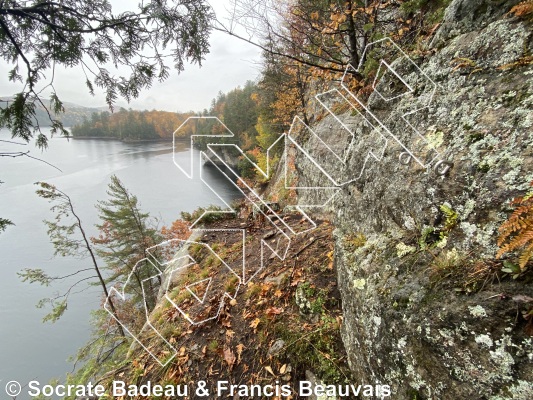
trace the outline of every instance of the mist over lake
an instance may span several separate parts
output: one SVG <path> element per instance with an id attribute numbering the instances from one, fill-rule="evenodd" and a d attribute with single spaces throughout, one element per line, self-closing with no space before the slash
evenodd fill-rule
<path id="1" fill-rule="evenodd" d="M 11 380 L 19 380 L 23 385 L 34 378 L 44 384 L 53 377 L 60 377 L 72 370 L 73 364 L 65 361 L 87 342 L 90 332 L 90 311 L 101 307 L 101 292 L 99 288 L 80 285 L 78 289 L 87 289 L 71 295 L 65 315 L 55 324 L 40 322 L 48 310 L 34 307 L 40 299 L 61 293 L 75 281 L 56 282 L 50 288 L 22 282 L 16 273 L 25 268 L 41 268 L 51 275 L 59 276 L 92 266 L 88 260 L 52 257 L 54 251 L 42 220 L 53 218 L 49 203 L 36 195 L 34 182 L 43 181 L 55 185 L 70 196 L 90 236 L 96 235 L 97 211 L 95 207 L 96 202 L 107 198 L 106 189 L 111 175 L 115 174 L 140 201 L 141 209 L 159 221 L 159 227 L 170 224 L 179 217 L 181 211 L 191 211 L 200 206 L 222 203 L 212 191 L 197 178 L 190 180 L 172 163 L 172 142 L 123 143 L 115 140 L 67 140 L 63 138 L 55 138 L 50 141 L 49 149 L 42 153 L 33 144 L 22 146 L 0 141 L 0 150 L 7 152 L 31 150 L 30 155 L 40 158 L 60 169 L 60 171 L 42 162 L 26 157 L 0 158 L 0 180 L 4 182 L 0 187 L 0 216 L 16 223 L 0 235 L 0 254 L 1 258 L 0 281 L 0 386 Z M 215 168 L 205 167 L 203 173 L 210 186 L 229 201 L 239 196 L 237 190 L 225 180 Z M 187 160 L 190 154 L 189 142 L 182 142 L 177 156 Z M 0 140 L 11 140 L 8 130 L 0 130 Z"/>

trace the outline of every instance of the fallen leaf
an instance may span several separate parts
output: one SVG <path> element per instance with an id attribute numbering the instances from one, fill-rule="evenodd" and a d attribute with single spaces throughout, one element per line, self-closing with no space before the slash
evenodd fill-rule
<path id="1" fill-rule="evenodd" d="M 260 322 L 260 319 L 259 318 L 255 318 L 250 324 L 249 326 L 254 329 L 254 333 L 257 328 Z"/>
<path id="2" fill-rule="evenodd" d="M 261 287 L 262 295 L 266 294 L 271 288 L 272 286 L 272 284 L 267 283 L 263 283 Z"/>
<path id="3" fill-rule="evenodd" d="M 232 369 L 234 364 L 236 360 L 235 354 L 233 352 L 230 348 L 226 347 L 225 349 L 224 347 L 224 358 L 230 368 L 230 370 Z"/>
<path id="4" fill-rule="evenodd" d="M 178 361 L 179 365 L 183 365 L 183 364 L 187 363 L 188 359 L 189 361 L 189 357 L 188 355 L 184 355 L 186 356 L 178 357 Z"/>
<path id="5" fill-rule="evenodd" d="M 275 307 L 270 307 L 266 310 L 266 314 L 269 315 L 278 315 L 282 313 L 283 312 L 283 308 Z"/>
<path id="6" fill-rule="evenodd" d="M 221 321 L 221 323 L 224 327 L 228 328 L 231 328 L 231 321 L 229 319 L 225 319 Z"/>
<path id="7" fill-rule="evenodd" d="M 242 357 L 242 353 L 245 347 L 243 347 L 245 346 L 241 343 L 236 346 L 237 352 L 237 356 L 238 358 L 237 363 L 240 364 L 242 360 L 241 355 Z"/>
<path id="8" fill-rule="evenodd" d="M 305 280 L 303 279 L 298 278 L 294 279 L 291 283 L 291 287 L 295 287 L 296 286 L 301 282 L 305 282 Z"/>
<path id="9" fill-rule="evenodd" d="M 284 374 L 287 368 L 287 364 L 284 364 L 280 369 L 280 374 Z"/>
<path id="10" fill-rule="evenodd" d="M 271 367 L 269 366 L 265 366 L 265 370 L 275 377 L 276 377 L 276 376 L 273 371 Z"/>

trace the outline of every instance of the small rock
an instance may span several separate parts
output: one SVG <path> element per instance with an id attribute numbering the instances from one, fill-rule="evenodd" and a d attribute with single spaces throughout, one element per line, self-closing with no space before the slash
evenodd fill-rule
<path id="1" fill-rule="evenodd" d="M 283 279 L 287 276 L 287 272 L 286 272 L 274 277 L 270 276 L 269 276 L 264 279 L 265 283 L 272 283 L 278 286 L 280 286 Z"/>
<path id="2" fill-rule="evenodd" d="M 262 239 L 266 240 L 272 238 L 274 235 L 275 237 L 276 232 L 275 230 L 271 230 L 267 232 L 262 236 Z"/>
<path id="3" fill-rule="evenodd" d="M 275 341 L 269 349 L 268 351 L 268 355 L 276 355 L 283 349 L 285 345 L 285 341 L 281 339 L 279 339 Z"/>

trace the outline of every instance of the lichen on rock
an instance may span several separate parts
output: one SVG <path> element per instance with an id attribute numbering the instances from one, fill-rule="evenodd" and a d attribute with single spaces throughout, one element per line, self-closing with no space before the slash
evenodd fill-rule
<path id="1" fill-rule="evenodd" d="M 435 96 L 416 126 L 453 166 L 446 176 L 438 176 L 411 163 L 408 167 L 397 161 L 402 148 L 391 140 L 381 161 L 371 160 L 360 179 L 344 186 L 326 210 L 335 214 L 336 261 L 344 315 L 342 334 L 353 374 L 364 382 L 383 382 L 392 386 L 393 399 L 529 399 L 533 390 L 533 341 L 524 331 L 524 321 L 517 317 L 518 306 L 508 296 L 519 293 L 533 297 L 532 286 L 508 278 L 497 281 L 498 271 L 491 269 L 495 258 L 497 230 L 507 215 L 509 200 L 522 193 L 533 179 L 533 136 L 532 131 L 533 64 L 508 68 L 533 50 L 533 32 L 527 22 L 512 17 L 507 11 L 519 1 L 453 0 L 446 12 L 443 23 L 428 46 L 432 52 L 420 60 L 420 68 L 439 85 Z M 373 93 L 368 101 L 393 132 L 401 127 L 401 114 L 417 101 L 416 94 L 407 95 L 396 102 L 383 102 Z M 302 187 L 316 185 L 322 181 L 308 159 L 300 156 L 297 160 Z M 353 149 L 355 155 L 348 157 L 344 171 L 357 170 L 361 149 L 372 148 L 375 138 L 359 135 Z M 333 117 L 327 116 L 312 126 L 318 136 L 329 134 L 336 123 Z M 457 224 L 447 227 L 440 207 L 446 203 L 457 215 Z M 355 132 L 362 132 L 363 119 L 348 114 L 344 115 Z M 302 191 L 299 195 L 301 204 L 320 204 L 315 194 Z M 347 238 L 357 232 L 363 234 L 367 241 L 354 249 Z M 423 84 L 414 72 L 405 77 L 421 93 Z M 454 60 L 469 59 L 473 67 L 464 72 Z M 474 283 L 476 274 L 485 274 L 483 280 Z M 475 288 L 467 291 L 468 280 Z M 334 162 L 324 157 L 321 162 Z"/>

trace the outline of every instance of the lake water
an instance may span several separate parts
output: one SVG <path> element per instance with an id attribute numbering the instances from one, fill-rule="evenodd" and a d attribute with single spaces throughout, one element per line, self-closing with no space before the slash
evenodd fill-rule
<path id="1" fill-rule="evenodd" d="M 69 286 L 67 282 L 47 287 L 21 282 L 17 274 L 23 267 L 42 268 L 52 275 L 58 276 L 91 266 L 88 260 L 53 258 L 53 248 L 48 239 L 42 219 L 51 219 L 50 204 L 36 195 L 34 181 L 44 181 L 53 184 L 70 196 L 90 235 L 97 234 L 93 224 L 97 222 L 96 200 L 107 199 L 106 190 L 111 175 L 116 174 L 130 191 L 138 197 L 142 210 L 161 220 L 160 225 L 168 225 L 179 216 L 181 211 L 191 211 L 200 206 L 222 203 L 211 190 L 197 178 L 190 180 L 172 163 L 172 143 L 164 142 L 131 144 L 114 141 L 52 139 L 48 150 L 42 153 L 32 145 L 22 146 L 6 143 L 11 137 L 4 129 L 0 135 L 0 152 L 30 150 L 32 154 L 60 168 L 61 172 L 42 162 L 24 157 L 12 158 L 0 157 L 0 181 L 5 182 L 0 187 L 0 217 L 7 218 L 16 223 L 0 235 L 0 399 L 5 397 L 4 388 L 7 381 L 18 380 L 23 385 L 34 379 L 43 384 L 72 370 L 73 364 L 66 361 L 89 339 L 90 330 L 89 323 L 90 311 L 100 307 L 101 297 L 96 286 L 71 296 L 65 315 L 55 324 L 40 322 L 47 311 L 34 306 L 40 299 L 50 297 Z M 203 174 L 215 191 L 230 201 L 238 196 L 238 192 L 213 168 L 204 168 Z M 178 156 L 185 162 L 191 156 L 188 144 L 180 145 Z"/>

